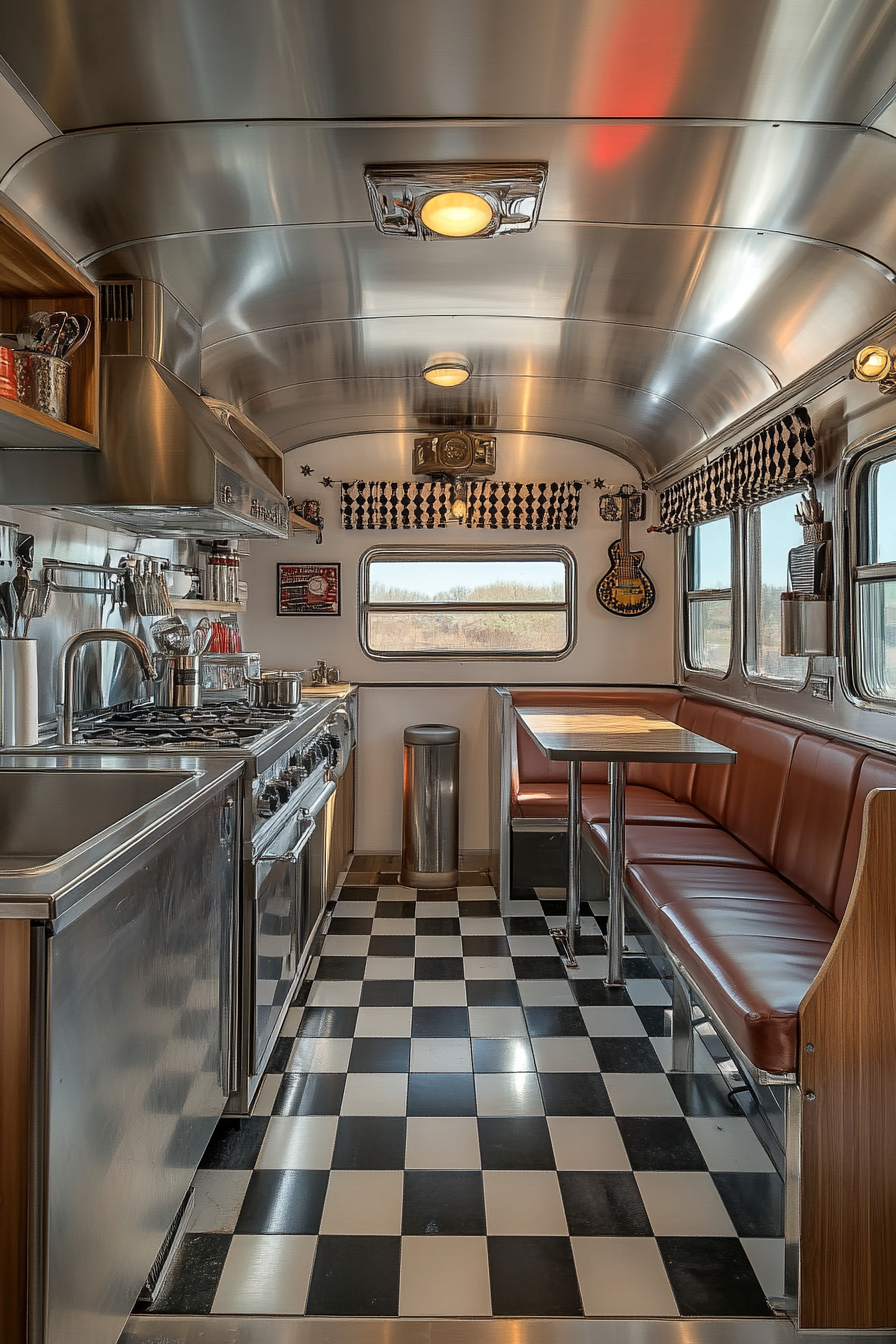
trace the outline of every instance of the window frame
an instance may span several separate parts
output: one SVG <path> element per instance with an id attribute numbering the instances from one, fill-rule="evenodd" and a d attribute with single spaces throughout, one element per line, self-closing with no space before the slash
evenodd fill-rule
<path id="1" fill-rule="evenodd" d="M 433 546 L 378 545 L 370 548 L 361 556 L 358 575 L 358 628 L 361 647 L 366 656 L 377 661 L 492 661 L 560 661 L 573 651 L 577 638 L 577 570 L 575 557 L 571 551 L 562 546 L 469 546 L 446 542 Z M 567 615 L 567 640 L 561 652 L 531 652 L 462 651 L 390 652 L 370 649 L 368 637 L 370 565 L 379 560 L 431 561 L 441 556 L 455 560 L 492 561 L 559 560 L 565 568 L 567 600 L 560 603 L 480 603 L 374 604 L 374 610 L 562 611 Z"/>
<path id="2" fill-rule="evenodd" d="M 867 563 L 866 558 L 870 551 L 870 517 L 868 481 L 874 468 L 884 462 L 896 460 L 896 440 L 891 436 L 875 447 L 858 452 L 849 464 L 846 490 L 850 540 L 849 546 L 847 627 L 853 636 L 846 641 L 848 649 L 847 673 L 850 698 L 863 707 L 871 707 L 892 713 L 896 712 L 896 697 L 883 697 L 873 694 L 866 683 L 863 672 L 868 660 L 865 650 L 866 640 L 863 618 L 862 585 L 896 580 L 896 561 Z"/>
<path id="3" fill-rule="evenodd" d="M 761 590 L 761 581 L 757 561 L 760 552 L 759 539 L 759 519 L 761 508 L 785 499 L 796 501 L 805 491 L 800 487 L 748 506 L 744 511 L 744 526 L 743 530 L 744 560 L 743 566 L 744 616 L 743 628 L 744 642 L 743 672 L 746 681 L 786 692 L 800 692 L 807 686 L 812 674 L 812 656 L 806 656 L 803 660 L 806 664 L 805 674 L 799 680 L 771 676 L 757 669 L 759 611 L 759 597 Z"/>
<path id="4" fill-rule="evenodd" d="M 725 513 L 696 524 L 692 524 L 684 529 L 684 544 L 682 550 L 682 647 L 681 654 L 684 667 L 687 672 L 723 681 L 731 675 L 734 659 L 736 638 L 735 603 L 734 599 L 735 583 L 736 534 L 735 517 L 734 513 Z M 699 666 L 691 662 L 691 626 L 690 615 L 692 603 L 726 599 L 730 602 L 730 635 L 728 661 L 724 670 Z M 729 570 L 731 582 L 727 589 L 691 589 L 689 585 L 693 569 L 693 543 L 697 528 L 705 523 L 717 521 L 721 518 L 727 519 L 729 526 Z"/>

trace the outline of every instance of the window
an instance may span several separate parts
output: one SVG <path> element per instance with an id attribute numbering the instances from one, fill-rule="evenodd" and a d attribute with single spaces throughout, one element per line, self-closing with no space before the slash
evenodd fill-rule
<path id="1" fill-rule="evenodd" d="M 360 565 L 360 634 L 363 650 L 373 658 L 474 659 L 563 658 L 571 649 L 575 639 L 574 622 L 575 566 L 571 553 L 559 547 L 486 548 L 446 547 L 378 547 L 367 552 Z"/>
<path id="2" fill-rule="evenodd" d="M 808 673 L 808 658 L 781 655 L 781 611 L 780 594 L 788 588 L 788 557 L 791 549 L 803 543 L 802 527 L 795 520 L 796 495 L 787 495 L 751 509 L 748 520 L 748 599 L 750 614 L 748 633 L 748 662 L 750 675 L 756 678 L 802 687 Z"/>
<path id="3" fill-rule="evenodd" d="M 724 675 L 730 668 L 732 637 L 731 569 L 731 517 L 723 517 L 689 528 L 687 547 L 686 635 L 687 640 L 686 663 L 689 668 Z"/>
<path id="4" fill-rule="evenodd" d="M 856 597 L 857 637 L 854 648 L 856 681 L 862 694 L 868 699 L 896 701 L 896 457 L 889 448 L 889 457 L 877 457 L 859 475 L 857 533 Z"/>

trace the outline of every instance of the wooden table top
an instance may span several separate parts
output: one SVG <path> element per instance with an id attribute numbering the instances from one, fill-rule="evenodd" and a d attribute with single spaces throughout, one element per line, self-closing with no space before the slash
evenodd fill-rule
<path id="1" fill-rule="evenodd" d="M 517 714 L 524 727 L 544 755 L 551 760 L 706 763 L 729 764 L 736 760 L 736 751 L 692 732 L 659 715 L 645 709 L 620 710 L 615 708 L 549 707 L 517 709 Z"/>

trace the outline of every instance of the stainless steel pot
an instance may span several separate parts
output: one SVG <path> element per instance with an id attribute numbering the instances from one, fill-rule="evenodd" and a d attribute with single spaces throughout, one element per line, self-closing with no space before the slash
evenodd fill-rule
<path id="1" fill-rule="evenodd" d="M 200 674 L 200 656 L 193 654 L 158 655 L 155 660 L 158 674 L 155 684 L 154 699 L 157 706 L 168 708 L 199 708 L 202 704 L 202 692 Z"/>
<path id="2" fill-rule="evenodd" d="M 249 703 L 252 707 L 265 708 L 295 708 L 301 703 L 301 697 L 303 673 L 298 671 L 288 671 L 278 670 L 263 672 L 258 676 L 246 676 L 246 686 Z"/>

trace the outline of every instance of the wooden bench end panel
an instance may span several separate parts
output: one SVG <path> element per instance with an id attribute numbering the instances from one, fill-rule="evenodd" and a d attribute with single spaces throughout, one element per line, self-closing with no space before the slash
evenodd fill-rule
<path id="1" fill-rule="evenodd" d="M 865 806 L 863 836 L 852 894 L 831 952 L 800 1008 L 800 1082 L 803 1095 L 799 1322 L 801 1329 L 876 1329 L 896 1327 L 896 789 L 869 792 Z"/>

